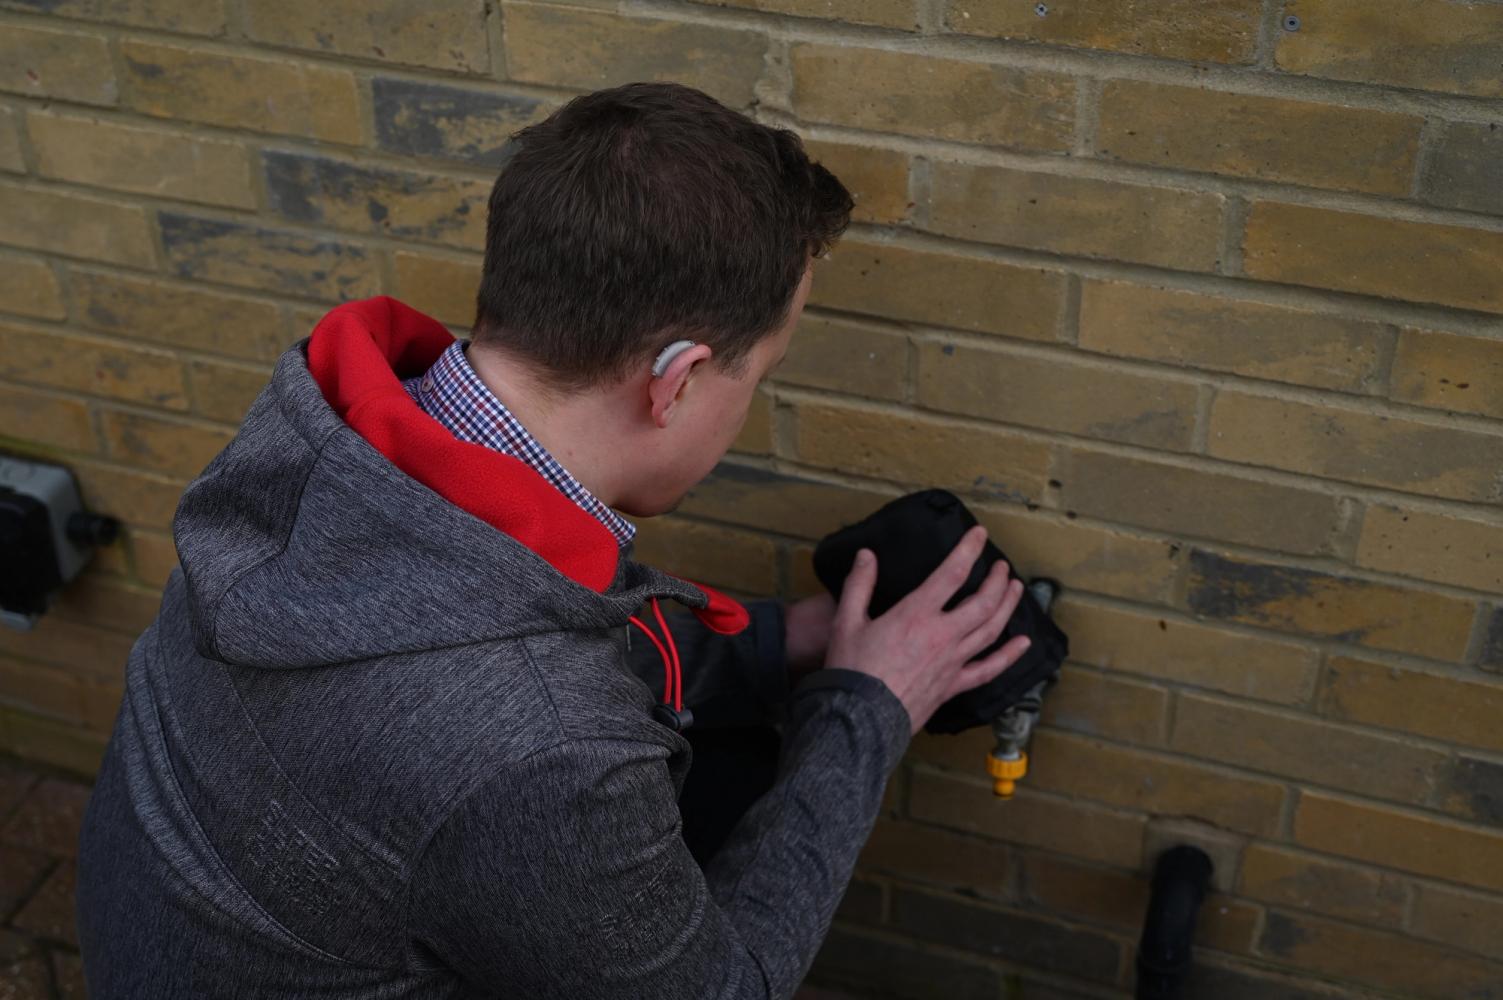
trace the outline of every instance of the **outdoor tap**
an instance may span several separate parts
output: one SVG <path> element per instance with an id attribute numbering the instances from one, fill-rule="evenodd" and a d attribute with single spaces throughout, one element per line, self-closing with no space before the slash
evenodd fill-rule
<path id="1" fill-rule="evenodd" d="M 992 720 L 992 729 L 997 744 L 987 757 L 987 770 L 993 781 L 994 794 L 1003 799 L 1010 799 L 1014 794 L 1017 782 L 1027 775 L 1029 760 L 1027 750 L 1042 707 L 1044 692 L 1053 679 L 1049 678 L 1033 686 L 1018 700 Z M 1040 579 L 1028 583 L 1028 589 L 1043 610 L 1047 613 L 1057 593 L 1057 586 L 1052 580 Z"/>

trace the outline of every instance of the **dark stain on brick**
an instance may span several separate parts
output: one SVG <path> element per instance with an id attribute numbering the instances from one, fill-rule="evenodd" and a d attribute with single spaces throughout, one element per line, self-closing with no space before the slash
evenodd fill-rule
<path id="1" fill-rule="evenodd" d="M 464 229 L 469 210 L 463 194 L 448 179 L 423 174 L 369 168 L 317 156 L 279 151 L 268 151 L 263 154 L 264 171 L 269 199 L 274 210 L 288 219 L 315 224 L 351 224 L 355 214 L 368 221 L 370 232 L 435 240 Z M 391 208 L 382 198 L 422 194 L 433 191 L 453 200 L 448 210 L 404 223 L 394 220 Z"/>
<path id="2" fill-rule="evenodd" d="M 131 72 L 144 79 L 156 79 L 161 77 L 165 74 L 165 70 L 157 64 L 139 61 L 125 54 L 124 59 Z"/>
<path id="3" fill-rule="evenodd" d="M 44 13 L 50 13 L 55 11 L 68 0 L 7 0 L 5 6 Z"/>
<path id="4" fill-rule="evenodd" d="M 730 462 L 721 462 L 706 479 L 706 483 L 721 482 L 750 486 L 759 486 L 780 485 L 800 481 L 796 478 L 754 466 Z"/>
<path id="5" fill-rule="evenodd" d="M 1475 758 L 1459 757 L 1449 764 L 1444 782 L 1447 799 L 1451 805 L 1462 808 L 1471 819 L 1490 824 L 1503 824 L 1503 765 Z"/>
<path id="6" fill-rule="evenodd" d="M 1258 611 L 1262 607 L 1288 598 L 1309 596 L 1316 581 L 1324 579 L 1322 574 L 1297 568 L 1241 562 L 1197 549 L 1190 553 L 1192 576 L 1189 603 L 1194 613 L 1220 618 L 1231 618 Z"/>
<path id="7" fill-rule="evenodd" d="M 531 97 L 484 92 L 403 80 L 379 78 L 372 81 L 377 143 L 383 150 L 414 155 L 449 158 L 499 169 L 510 156 L 510 134 L 536 116 L 542 102 Z"/>
<path id="8" fill-rule="evenodd" d="M 1289 957 L 1297 948 L 1308 940 L 1309 934 L 1296 923 L 1283 915 L 1271 911 L 1267 916 L 1261 944 L 1264 950 L 1280 957 Z"/>
<path id="9" fill-rule="evenodd" d="M 1484 669 L 1503 670 L 1503 605 L 1493 608 L 1484 636 L 1480 664 Z"/>
<path id="10" fill-rule="evenodd" d="M 277 287 L 292 294 L 321 295 L 331 291 L 322 285 L 331 276 L 327 268 L 342 260 L 365 263 L 368 256 L 362 248 L 334 241 L 313 239 L 296 233 L 164 211 L 158 215 L 164 251 L 173 273 L 183 277 L 201 277 L 210 270 L 215 261 L 229 254 L 241 255 L 245 243 L 256 243 L 268 255 L 268 260 L 255 266 Z M 342 299 L 372 294 L 364 273 L 332 274 L 337 287 L 333 291 Z M 307 258 L 323 265 L 304 268 L 278 264 L 277 257 Z"/>

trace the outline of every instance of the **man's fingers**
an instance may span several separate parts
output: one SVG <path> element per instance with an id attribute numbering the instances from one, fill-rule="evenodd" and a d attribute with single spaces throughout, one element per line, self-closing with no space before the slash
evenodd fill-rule
<path id="1" fill-rule="evenodd" d="M 987 534 L 985 528 L 979 525 L 969 530 L 937 569 L 915 590 L 905 599 L 930 608 L 942 608 L 963 584 L 969 575 L 986 542 Z"/>
<path id="2" fill-rule="evenodd" d="M 1032 643 L 1028 636 L 1017 636 L 1010 640 L 994 653 L 984 659 L 963 667 L 956 677 L 952 685 L 949 697 L 980 686 L 992 680 L 1018 661 Z"/>
<path id="3" fill-rule="evenodd" d="M 1005 560 L 994 564 L 979 589 L 963 601 L 948 614 L 949 623 L 963 636 L 984 624 L 994 613 L 1006 596 L 1009 570 Z"/>
<path id="4" fill-rule="evenodd" d="M 963 660 L 968 660 L 992 644 L 1001 634 L 1020 602 L 1023 590 L 1022 580 L 1014 579 L 1007 584 L 1001 600 L 991 615 L 975 629 L 961 640 L 958 650 Z"/>
<path id="5" fill-rule="evenodd" d="M 841 598 L 835 616 L 836 622 L 847 627 L 856 626 L 868 620 L 868 609 L 877 579 L 876 555 L 871 551 L 863 548 L 858 552 L 852 568 L 843 585 Z"/>

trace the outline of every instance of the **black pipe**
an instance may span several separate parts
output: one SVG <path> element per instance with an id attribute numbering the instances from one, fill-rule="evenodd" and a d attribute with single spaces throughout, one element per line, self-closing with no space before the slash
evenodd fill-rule
<path id="1" fill-rule="evenodd" d="M 1179 996 L 1185 975 L 1189 968 L 1197 913 L 1206 896 L 1214 864 L 1205 852 L 1193 846 L 1179 845 L 1164 852 L 1156 862 L 1150 899 L 1137 956 L 1137 1000 L 1172 1000 Z"/>

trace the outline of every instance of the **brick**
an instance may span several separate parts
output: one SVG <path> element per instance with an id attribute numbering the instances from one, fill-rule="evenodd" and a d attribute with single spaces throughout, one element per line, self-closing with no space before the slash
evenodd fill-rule
<path id="1" fill-rule="evenodd" d="M 1076 362 L 1060 356 L 1028 353 L 1002 345 L 993 348 L 928 339 L 918 345 L 917 403 L 930 409 L 1083 436 L 1169 450 L 1191 449 L 1199 391 L 1194 383 Z"/>
<path id="2" fill-rule="evenodd" d="M 30 97 L 108 106 L 117 103 L 118 87 L 107 42 L 103 37 L 92 33 L 31 27 L 9 22 L 0 37 L 0 90 Z"/>
<path id="3" fill-rule="evenodd" d="M 754 86 L 763 73 L 767 39 L 760 33 L 708 25 L 620 16 L 612 13 L 552 8 L 520 3 L 506 3 L 504 31 L 507 74 L 513 80 L 593 91 L 634 81 L 672 81 L 699 89 L 732 107 L 745 108 L 754 102 Z"/>
<path id="4" fill-rule="evenodd" d="M 109 736 L 15 710 L 0 709 L 0 734 L 4 735 L 8 751 L 22 758 L 41 762 L 81 775 L 93 775 L 98 771 Z"/>
<path id="5" fill-rule="evenodd" d="M 75 869 L 72 862 L 63 862 L 53 871 L 38 891 L 12 920 L 12 927 L 45 940 L 61 942 L 72 948 L 78 948 L 78 937 L 74 918 L 76 887 Z"/>
<path id="6" fill-rule="evenodd" d="M 918 881 L 942 887 L 996 897 L 1009 895 L 1009 881 L 1013 866 L 1008 848 L 997 842 L 906 822 L 878 821 L 857 862 L 858 869 L 868 873 L 895 875 L 907 881 Z"/>
<path id="7" fill-rule="evenodd" d="M 1184 692 L 1177 701 L 1171 747 L 1175 752 L 1379 798 L 1418 804 L 1426 800 L 1448 760 L 1443 753 L 1379 735 L 1335 726 L 1316 718 L 1288 714 Z"/>
<path id="8" fill-rule="evenodd" d="M 275 45 L 459 72 L 486 73 L 489 69 L 485 7 L 480 0 L 431 0 L 418 6 L 398 0 L 326 0 L 318 4 L 305 4 L 282 0 L 247 0 L 244 6 L 245 29 L 252 40 Z"/>
<path id="9" fill-rule="evenodd" d="M 132 530 L 130 540 L 137 577 L 149 586 L 159 588 L 165 584 L 174 568 L 179 564 L 172 535 L 142 530 Z"/>
<path id="10" fill-rule="evenodd" d="M 1101 668 L 1205 688 L 1242 697 L 1288 705 L 1304 703 L 1313 688 L 1320 658 L 1316 650 L 1290 642 L 1175 619 L 1171 621 L 1148 614 L 1077 601 L 1068 595 L 1056 608 L 1056 618 L 1070 637 L 1072 659 Z"/>
<path id="11" fill-rule="evenodd" d="M 32 630 L 24 633 L 0 630 L 0 654 L 22 660 L 68 669 L 76 675 L 97 678 L 113 677 L 123 666 L 128 658 L 134 637 L 87 623 L 74 622 L 45 615 Z"/>
<path id="12" fill-rule="evenodd" d="M 130 107 L 145 114 L 266 133 L 285 134 L 350 144 L 363 141 L 355 77 L 350 71 L 289 60 L 217 53 L 194 47 L 124 39 L 119 46 L 129 85 Z"/>
<path id="13" fill-rule="evenodd" d="M 876 936 L 837 926 L 825 938 L 815 959 L 811 975 L 812 980 L 840 984 L 880 985 L 885 994 L 915 1000 L 936 996 L 971 997 L 997 996 L 1002 986 L 1001 976 L 994 968 L 948 954 L 936 954 L 921 950 L 908 941 Z M 808 1000 L 850 1000 L 850 994 L 833 995 L 821 992 Z"/>
<path id="14" fill-rule="evenodd" d="M 183 476 L 196 476 L 213 457 L 227 445 L 232 436 L 228 431 L 162 419 L 131 412 L 108 410 L 102 414 L 102 428 L 112 456 L 118 460 L 126 460 L 150 470 Z"/>
<path id="15" fill-rule="evenodd" d="M 1162 855 L 1177 846 L 1192 846 L 1204 852 L 1212 864 L 1209 885 L 1212 890 L 1225 893 L 1233 892 L 1237 873 L 1240 869 L 1242 852 L 1248 838 L 1239 834 L 1222 830 L 1211 824 L 1200 821 L 1169 817 L 1151 820 L 1144 837 L 1142 871 L 1150 874 Z"/>
<path id="16" fill-rule="evenodd" d="M 1503 967 L 1456 953 L 1452 950 L 1416 942 L 1412 937 L 1362 928 L 1311 917 L 1269 913 L 1260 944 L 1262 953 L 1276 960 L 1344 981 L 1370 985 L 1412 996 L 1450 1000 L 1459 996 L 1489 996 L 1503 983 Z"/>
<path id="17" fill-rule="evenodd" d="M 992 508 L 970 504 L 974 514 L 1016 566 L 1018 573 L 1027 576 L 1045 576 L 1066 582 L 1066 592 L 1086 591 L 1154 603 L 1168 602 L 1177 575 L 1176 546 L 1166 541 L 1142 538 L 1107 527 L 1086 524 L 1048 512 L 1027 513 L 1015 507 Z"/>
<path id="18" fill-rule="evenodd" d="M 1503 925 L 1503 899 L 1471 892 L 1465 892 L 1438 885 L 1422 884 L 1417 886 L 1410 931 L 1417 936 L 1473 951 L 1498 959 L 1503 959 L 1503 942 L 1496 929 Z"/>
<path id="19" fill-rule="evenodd" d="M 947 236 L 1076 256 L 1105 258 L 1186 270 L 1211 271 L 1219 264 L 1224 199 L 1223 195 L 1007 168 L 942 162 L 933 164 L 931 217 L 927 229 Z"/>
<path id="20" fill-rule="evenodd" d="M 1055 470 L 1061 485 L 1060 502 L 1065 508 L 1094 517 L 1164 531 L 1180 537 L 1199 536 L 1298 553 L 1328 552 L 1343 521 L 1338 496 L 1210 470 L 1074 448 L 1061 451 L 1063 460 Z"/>
<path id="21" fill-rule="evenodd" d="M 1329 986 L 1311 982 L 1309 977 L 1288 978 L 1264 966 L 1226 965 L 1198 958 L 1189 965 L 1184 981 L 1185 996 L 1204 997 L 1219 1000 L 1317 1000 L 1359 1000 L 1361 995 L 1345 991 L 1333 992 Z"/>
<path id="22" fill-rule="evenodd" d="M 1043 848 L 1079 858 L 1129 868 L 1138 864 L 1145 821 L 1142 817 L 1101 808 L 1088 803 L 1036 793 L 1027 777 L 1013 800 L 997 801 L 982 770 L 982 757 L 974 764 L 981 780 L 959 779 L 931 772 L 914 772 L 908 810 L 912 818 L 1012 843 Z"/>
<path id="23" fill-rule="evenodd" d="M 543 119 L 553 106 L 539 98 L 491 89 L 472 89 L 379 76 L 371 81 L 376 143 L 383 150 L 399 154 L 456 160 L 496 170 L 505 162 L 511 133 Z"/>
<path id="24" fill-rule="evenodd" d="M 804 146 L 810 158 L 822 164 L 838 178 L 851 194 L 855 204 L 852 214 L 852 221 L 895 224 L 907 221 L 913 204 L 909 198 L 909 159 L 906 153 L 873 146 L 806 140 Z"/>
<path id="25" fill-rule="evenodd" d="M 91 197 L 5 184 L 0 186 L 0 242 L 28 249 L 137 267 L 150 266 L 155 257 L 146 216 L 141 207 Z"/>
<path id="26" fill-rule="evenodd" d="M 24 390 L 10 385 L 3 385 L 0 390 L 0 441 L 16 440 L 75 451 L 93 451 L 96 447 L 96 439 L 88 409 L 78 401 Z"/>
<path id="27" fill-rule="evenodd" d="M 1246 226 L 1243 269 L 1253 278 L 1503 314 L 1503 288 L 1495 278 L 1503 264 L 1503 233 L 1470 227 L 1420 222 L 1282 203 L 1256 202 L 1251 207 Z"/>
<path id="28" fill-rule="evenodd" d="M 1060 672 L 1056 684 L 1048 690 L 1041 718 L 1045 724 L 1087 735 L 1145 745 L 1161 745 L 1167 727 L 1169 693 L 1164 689 L 1092 671 L 1073 664 Z"/>
<path id="29" fill-rule="evenodd" d="M 7 312 L 43 319 L 61 319 L 66 315 L 56 275 L 46 262 L 35 258 L 6 256 L 0 259 L 0 301 Z"/>
<path id="30" fill-rule="evenodd" d="M 1331 718 L 1403 731 L 1455 744 L 1503 752 L 1503 728 L 1496 723 L 1503 715 L 1503 683 L 1480 678 L 1423 672 L 1345 657 L 1332 657 L 1323 677 L 1319 702 L 1323 713 Z"/>
<path id="31" fill-rule="evenodd" d="M 226 22 L 223 0 L 3 0 L 0 6 L 57 17 L 99 21 L 193 34 L 216 35 L 224 33 Z"/>
<path id="32" fill-rule="evenodd" d="M 1298 74 L 1485 97 L 1503 96 L 1503 74 L 1498 73 L 1497 52 L 1503 44 L 1503 10 L 1489 4 L 1460 4 L 1442 0 L 1374 0 L 1356 7 L 1338 0 L 1294 0 L 1285 6 L 1285 12 L 1299 15 L 1303 22 L 1298 32 L 1280 31 L 1274 57 L 1278 69 Z"/>
<path id="33" fill-rule="evenodd" d="M 908 338 L 900 332 L 826 316 L 805 313 L 791 342 L 787 356 L 776 369 L 773 377 L 780 382 L 844 392 L 880 399 L 899 401 L 903 400 L 908 379 Z"/>
<path id="34" fill-rule="evenodd" d="M 1441 594 L 1295 567 L 1237 558 L 1197 549 L 1191 552 L 1187 605 L 1197 615 L 1336 639 L 1345 642 L 1457 661 L 1464 653 L 1474 617 L 1474 603 Z"/>
<path id="35" fill-rule="evenodd" d="M 373 296 L 380 291 L 378 263 L 365 249 L 350 243 L 313 237 L 297 232 L 162 211 L 159 216 L 164 252 L 172 272 L 179 277 L 205 280 L 330 301 L 345 301 Z"/>
<path id="36" fill-rule="evenodd" d="M 1435 802 L 1436 807 L 1449 813 L 1496 827 L 1503 826 L 1503 765 L 1494 761 L 1461 754 L 1449 760 L 1437 783 Z"/>
<path id="37" fill-rule="evenodd" d="M 267 367 L 220 363 L 195 358 L 187 364 L 193 388 L 194 411 L 210 419 L 239 424 L 253 401 L 268 384 L 271 372 Z"/>
<path id="38" fill-rule="evenodd" d="M 481 181 L 447 177 L 427 171 L 411 172 L 368 167 L 320 156 L 271 150 L 263 153 L 265 185 L 271 209 L 281 217 L 308 224 L 407 240 L 430 241 L 478 251 L 484 248 L 486 208 L 490 185 Z"/>
<path id="39" fill-rule="evenodd" d="M 1487 670 L 1503 669 L 1503 606 L 1493 608 L 1486 623 L 1478 665 Z"/>
<path id="40" fill-rule="evenodd" d="M 135 639 L 155 618 L 162 600 L 161 591 L 143 587 L 105 575 L 92 569 L 65 586 L 49 610 L 73 620 L 118 630 Z"/>
<path id="41" fill-rule="evenodd" d="M 1078 343 L 1085 350 L 1348 392 L 1370 392 L 1381 385 L 1384 346 L 1391 336 L 1385 324 L 1328 314 L 1164 288 L 1151 288 L 1118 282 L 1087 280 L 1082 285 Z"/>
<path id="42" fill-rule="evenodd" d="M 881 132 L 889 132 L 982 145 L 998 145 L 1038 151 L 1067 152 L 1071 146 L 1075 112 L 1075 85 L 1069 78 L 1057 73 L 1029 71 L 979 62 L 945 59 L 926 55 L 842 46 L 799 44 L 792 49 L 792 107 L 800 119 Z M 849 84 L 855 79 L 863 82 L 858 88 Z"/>
<path id="43" fill-rule="evenodd" d="M 1358 566 L 1494 593 L 1503 592 L 1503 520 L 1454 517 L 1446 514 L 1374 504 L 1366 511 L 1357 554 Z"/>
<path id="44" fill-rule="evenodd" d="M 1318 103 L 1115 79 L 1105 86 L 1101 99 L 1097 155 L 1107 159 L 1340 190 L 1399 196 L 1409 195 L 1417 157 L 1422 119 L 1417 116 Z"/>
<path id="45" fill-rule="evenodd" d="M 30 942 L 26 941 L 26 953 L 12 957 L 0 958 L 0 980 L 7 985 L 8 993 L 13 986 L 15 1000 L 51 1000 L 49 975 L 43 953 L 30 954 Z"/>
<path id="46" fill-rule="evenodd" d="M 45 855 L 37 852 L 0 846 L 0 908 L 7 914 L 14 913 L 19 905 L 41 880 L 51 862 Z M 0 945 L 0 960 L 6 957 L 4 948 Z"/>
<path id="47" fill-rule="evenodd" d="M 1400 332 L 1391 378 L 1390 396 L 1398 401 L 1503 419 L 1503 339 L 1465 336 L 1438 331 L 1406 329 Z"/>
<path id="48" fill-rule="evenodd" d="M 887 494 L 804 478 L 733 461 L 724 461 L 690 491 L 680 508 L 684 513 L 815 540 L 843 526 L 858 521 L 892 498 Z"/>
<path id="49" fill-rule="evenodd" d="M 74 268 L 73 290 L 81 325 L 100 332 L 248 359 L 270 361 L 283 351 L 280 311 L 273 302 L 174 284 L 154 278 L 139 277 Z"/>
<path id="50" fill-rule="evenodd" d="M 1294 840 L 1299 845 L 1326 853 L 1479 888 L 1503 891 L 1503 833 L 1496 829 L 1465 825 L 1430 814 L 1394 809 L 1309 790 L 1303 792 L 1295 815 Z"/>
<path id="51" fill-rule="evenodd" d="M 24 767 L 11 760 L 0 760 L 0 816 L 8 817 L 26 795 L 37 780 L 37 776 L 31 768 Z M 4 879 L 12 875 L 13 869 L 0 864 L 0 879 Z M 8 903 L 0 907 L 9 912 Z"/>
<path id="52" fill-rule="evenodd" d="M 1419 194 L 1424 200 L 1436 205 L 1503 216 L 1503 130 L 1497 122 L 1487 124 L 1451 122 L 1441 126 L 1431 149 L 1425 174 L 1421 181 Z"/>
<path id="53" fill-rule="evenodd" d="M 810 294 L 811 305 L 976 332 L 997 333 L 1021 339 L 1050 341 L 1056 339 L 1064 299 L 1065 281 L 1063 274 L 1038 268 L 1023 267 L 979 258 L 843 240 L 827 259 L 817 263 Z"/>
<path id="54" fill-rule="evenodd" d="M 916 31 L 920 29 L 915 0 L 696 0 L 696 2 L 721 7 L 731 7 L 803 17 L 845 21 L 851 23 Z"/>
<path id="55" fill-rule="evenodd" d="M 949 0 L 943 11 L 947 30 L 985 36 L 1205 62 L 1246 63 L 1254 59 L 1261 5 L 1255 0 L 1171 0 L 1140 8 L 1102 0 L 1084 0 L 1075 4 L 1049 4 L 1046 16 L 1038 16 L 1033 5 L 992 3 L 985 0 Z"/>
<path id="56" fill-rule="evenodd" d="M 894 892 L 892 924 L 915 937 L 994 957 L 1025 961 L 1031 967 L 1098 981 L 1113 982 L 1121 955 L 1117 941 L 1097 933 L 1075 928 L 1018 911 L 977 904 L 952 897 L 899 888 Z"/>
<path id="57" fill-rule="evenodd" d="M 1503 498 L 1503 487 L 1497 480 L 1497 470 L 1503 466 L 1503 434 L 1460 428 L 1443 422 L 1372 413 L 1343 406 L 1315 404 L 1222 389 L 1212 404 L 1207 449 L 1216 458 L 1456 500 L 1493 502 Z"/>
<path id="58" fill-rule="evenodd" d="M 15 111 L 5 107 L 0 107 L 0 171 L 19 173 L 25 173 L 27 169 L 20 144 L 19 119 Z"/>
<path id="59" fill-rule="evenodd" d="M 481 278 L 481 261 L 477 258 L 461 259 L 398 251 L 393 254 L 394 295 L 407 304 L 447 324 L 470 327 L 476 319 L 476 299 Z"/>
<path id="60" fill-rule="evenodd" d="M 769 455 L 774 451 L 773 428 L 773 398 L 765 391 L 759 391 L 753 398 L 745 423 L 731 447 L 732 451 L 752 455 Z"/>
<path id="61" fill-rule="evenodd" d="M 82 704 L 78 681 L 68 671 L 0 657 L 0 700 L 29 712 L 72 722 L 81 715 Z"/>
<path id="62" fill-rule="evenodd" d="M 798 405 L 796 443 L 798 458 L 810 464 L 909 484 L 940 487 L 983 497 L 1023 500 L 1043 495 L 1049 449 L 1044 444 L 1002 431 L 942 423 L 912 415 L 810 402 Z"/>
<path id="63" fill-rule="evenodd" d="M 49 777 L 36 784 L 18 809 L 0 829 L 0 842 L 60 858 L 73 858 L 76 854 L 78 841 L 89 794 L 89 787 L 78 782 Z"/>
<path id="64" fill-rule="evenodd" d="M 50 329 L 23 327 L 0 322 L 0 376 L 17 380 L 177 410 L 186 409 L 187 401 L 181 363 L 175 354 L 89 337 L 74 336 Z"/>
<path id="65" fill-rule="evenodd" d="M 750 593 L 771 594 L 777 589 L 776 570 L 776 553 L 773 543 L 764 537 L 744 531 L 690 521 L 675 517 L 645 520 L 638 527 L 634 558 L 680 576 Z"/>
<path id="66" fill-rule="evenodd" d="M 55 982 L 57 989 L 59 1000 L 87 1000 L 87 986 L 81 958 L 75 954 L 54 950 L 51 954 Z"/>
<path id="67" fill-rule="evenodd" d="M 1397 927 L 1402 921 L 1409 891 L 1404 880 L 1382 871 L 1334 861 L 1272 844 L 1255 843 L 1249 845 L 1244 855 L 1239 890 L 1242 895 L 1269 903 L 1365 923 Z"/>

